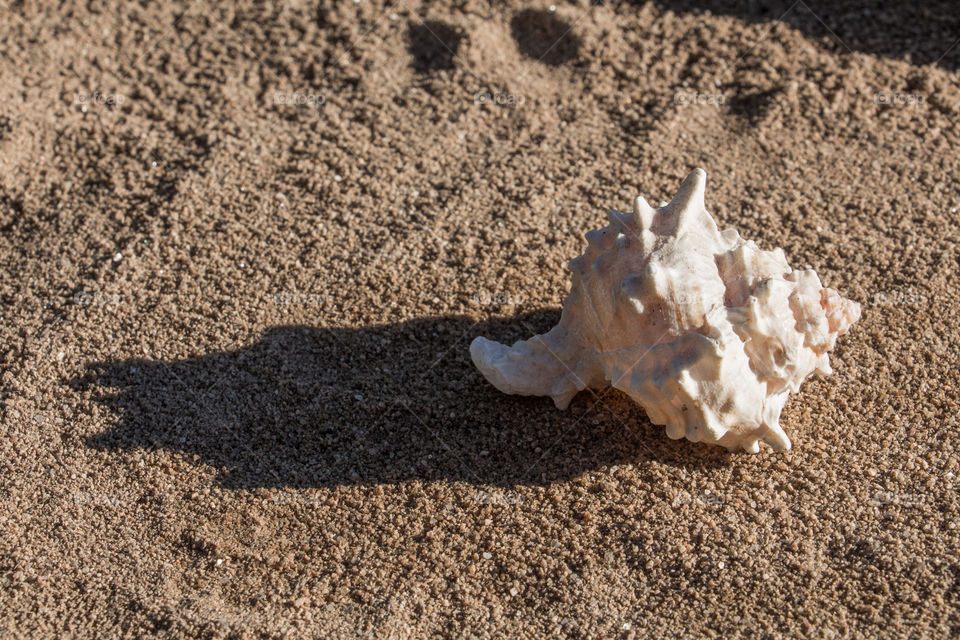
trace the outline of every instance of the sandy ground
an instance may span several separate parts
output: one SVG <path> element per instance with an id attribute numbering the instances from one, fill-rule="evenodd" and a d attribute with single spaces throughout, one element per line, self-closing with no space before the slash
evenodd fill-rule
<path id="1" fill-rule="evenodd" d="M 960 630 L 960 531 L 957 524 L 960 163 L 960 17 L 952 2 L 722 2 L 671 1 L 532 4 L 498 2 L 199 2 L 0 3 L 0 358 L 3 369 L 0 495 L 0 633 L 5 637 L 738 637 L 956 637 Z M 721 223 L 818 271 L 825 283 L 864 304 L 863 319 L 838 343 L 832 377 L 810 381 L 787 405 L 783 423 L 795 446 L 788 454 L 737 455 L 670 439 L 618 392 L 581 393 L 566 412 L 544 399 L 503 396 L 470 364 L 467 345 L 478 334 L 508 342 L 551 327 L 569 285 L 565 261 L 583 251 L 583 234 L 640 194 L 659 202 L 697 165 L 709 172 L 707 205 Z"/>

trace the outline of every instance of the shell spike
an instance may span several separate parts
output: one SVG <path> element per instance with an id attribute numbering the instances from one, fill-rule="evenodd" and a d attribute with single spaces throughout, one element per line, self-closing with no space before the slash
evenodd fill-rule
<path id="1" fill-rule="evenodd" d="M 697 168 L 689 174 L 682 184 L 675 196 L 668 205 L 668 209 L 676 216 L 677 222 L 675 227 L 678 231 L 688 226 L 701 212 L 705 211 L 705 197 L 706 173 L 703 169 Z"/>
<path id="2" fill-rule="evenodd" d="M 768 432 L 763 437 L 764 441 L 777 451 L 788 451 L 791 447 L 791 442 L 789 438 L 778 424 L 767 425 Z"/>
<path id="3" fill-rule="evenodd" d="M 652 226 L 655 213 L 654 209 L 646 200 L 643 196 L 638 196 L 634 202 L 634 216 L 641 230 L 647 230 Z"/>

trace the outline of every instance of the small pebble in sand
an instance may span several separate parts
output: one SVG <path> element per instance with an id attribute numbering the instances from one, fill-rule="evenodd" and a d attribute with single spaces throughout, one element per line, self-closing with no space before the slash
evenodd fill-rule
<path id="1" fill-rule="evenodd" d="M 118 252 L 113 257 L 113 262 L 117 262 L 121 261 L 123 257 L 122 253 Z"/>

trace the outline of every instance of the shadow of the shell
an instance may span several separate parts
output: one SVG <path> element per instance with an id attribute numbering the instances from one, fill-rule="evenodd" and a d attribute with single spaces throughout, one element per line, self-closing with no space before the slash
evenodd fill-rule
<path id="1" fill-rule="evenodd" d="M 71 386 L 89 402 L 100 402 L 116 414 L 116 425 L 86 440 L 89 446 L 105 451 L 159 448 L 179 452 L 188 460 L 220 468 L 223 487 L 312 487 L 444 479 L 493 486 L 545 485 L 613 464 L 677 464 L 708 467 L 726 463 L 723 450 L 667 440 L 662 428 L 652 425 L 640 409 L 619 392 L 582 392 L 565 412 L 557 410 L 549 399 L 506 396 L 493 389 L 472 366 L 467 345 L 478 334 L 510 342 L 525 336 L 525 326 L 544 332 L 557 321 L 557 311 L 543 311 L 477 324 L 464 317 L 443 317 L 358 329 L 281 326 L 267 330 L 257 342 L 242 348 L 174 361 L 132 359 L 91 365 Z"/>

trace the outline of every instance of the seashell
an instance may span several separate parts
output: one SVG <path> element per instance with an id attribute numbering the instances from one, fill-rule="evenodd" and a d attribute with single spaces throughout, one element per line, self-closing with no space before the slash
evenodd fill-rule
<path id="1" fill-rule="evenodd" d="M 565 301 L 559 323 L 547 333 L 507 346 L 478 336 L 470 345 L 471 359 L 490 383 L 506 394 L 548 396 L 563 410 L 580 390 L 611 385 L 642 406 L 653 423 L 665 426 L 668 437 L 720 445 L 732 451 L 758 452 L 761 440 L 776 450 L 788 450 L 792 443 L 778 422 L 786 400 L 811 373 L 830 374 L 828 351 L 860 316 L 860 305 L 825 287 L 812 269 L 794 270 L 788 264 L 782 248 L 766 252 L 731 228 L 721 232 L 704 204 L 706 173 L 698 168 L 688 176 L 671 202 L 655 209 L 638 196 L 632 214 L 609 212 L 610 225 L 587 233 L 587 252 L 571 261 L 572 289 Z"/>

